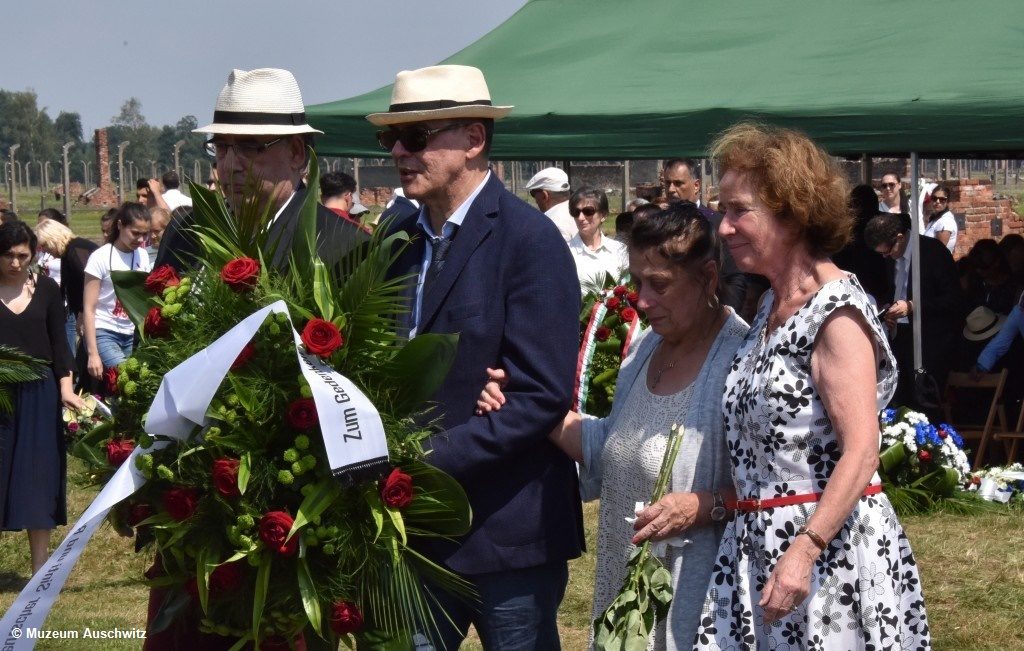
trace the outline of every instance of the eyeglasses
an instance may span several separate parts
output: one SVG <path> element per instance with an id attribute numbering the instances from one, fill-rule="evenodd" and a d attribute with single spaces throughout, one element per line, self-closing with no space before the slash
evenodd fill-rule
<path id="1" fill-rule="evenodd" d="M 946 202 L 948 201 L 948 197 L 937 196 L 933 196 L 932 199 L 933 202 Z"/>
<path id="2" fill-rule="evenodd" d="M 897 183 L 893 183 L 889 182 L 891 183 L 883 183 L 882 182 L 881 187 L 890 190 L 896 188 L 898 184 Z"/>
<path id="3" fill-rule="evenodd" d="M 901 235 L 898 235 L 891 240 L 887 245 L 882 245 L 886 247 L 884 250 L 876 249 L 876 252 L 885 257 L 889 257 L 895 249 Z"/>
<path id="4" fill-rule="evenodd" d="M 570 215 L 575 218 L 579 216 L 581 213 L 588 218 L 594 216 L 598 211 L 598 209 L 593 207 L 588 206 L 583 208 L 570 208 Z"/>
<path id="5" fill-rule="evenodd" d="M 436 129 L 430 129 L 420 125 L 401 128 L 393 128 L 377 131 L 378 142 L 382 149 L 389 152 L 393 150 L 396 143 L 400 142 L 405 150 L 411 153 L 419 152 L 426 148 L 431 138 L 439 133 L 461 127 L 463 123 L 456 122 Z"/>
<path id="6" fill-rule="evenodd" d="M 261 154 L 274 145 L 286 139 L 286 137 L 280 137 L 265 143 L 243 142 L 230 143 L 214 139 L 208 140 L 205 144 L 206 153 L 211 156 L 218 157 L 224 157 L 229 149 L 233 151 L 236 156 L 241 156 L 247 159 L 251 159 Z"/>

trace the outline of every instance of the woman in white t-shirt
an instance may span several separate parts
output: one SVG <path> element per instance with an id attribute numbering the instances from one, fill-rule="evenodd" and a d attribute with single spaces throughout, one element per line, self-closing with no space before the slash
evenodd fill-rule
<path id="1" fill-rule="evenodd" d="M 132 352 L 135 327 L 128 314 L 116 297 L 110 271 L 150 271 L 150 260 L 144 245 L 150 231 L 150 216 L 146 207 L 138 203 L 124 203 L 114 218 L 111 232 L 106 243 L 91 254 L 86 264 L 83 302 L 84 334 L 88 356 L 87 368 L 90 375 L 98 380 L 102 378 L 105 369 L 118 366 Z"/>
<path id="2" fill-rule="evenodd" d="M 957 240 L 958 228 L 955 217 L 948 208 L 949 202 L 949 194 L 946 188 L 939 186 L 933 190 L 931 197 L 931 209 L 924 235 L 940 240 L 953 254 Z"/>
<path id="3" fill-rule="evenodd" d="M 586 294 L 590 290 L 604 287 L 606 274 L 611 276 L 614 282 L 618 282 L 628 266 L 628 257 L 626 251 L 626 245 L 604 235 L 602 231 L 602 226 L 608 215 L 608 199 L 603 191 L 590 187 L 582 187 L 573 193 L 569 201 L 569 211 L 576 223 L 579 232 L 567 242 L 574 259 L 581 288 L 581 293 Z"/>

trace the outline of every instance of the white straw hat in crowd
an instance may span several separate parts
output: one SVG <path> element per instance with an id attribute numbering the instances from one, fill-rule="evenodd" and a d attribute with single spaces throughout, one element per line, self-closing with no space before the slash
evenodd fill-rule
<path id="1" fill-rule="evenodd" d="M 985 306 L 979 306 L 968 314 L 963 331 L 964 338 L 970 341 L 985 341 L 998 333 L 1007 317 L 997 313 Z"/>
<path id="2" fill-rule="evenodd" d="M 553 167 L 540 170 L 525 184 L 524 189 L 528 191 L 543 190 L 554 192 L 567 192 L 570 187 L 568 175 L 564 170 Z"/>
<path id="3" fill-rule="evenodd" d="M 397 74 L 388 111 L 366 116 L 371 123 L 380 126 L 440 119 L 473 118 L 500 119 L 508 115 L 513 106 L 493 106 L 488 88 L 482 72 L 478 68 L 458 65 L 439 65 L 408 71 L 402 71 Z"/>
<path id="4" fill-rule="evenodd" d="M 324 133 L 307 124 L 304 106 L 298 84 L 291 72 L 281 69 L 264 68 L 248 71 L 235 69 L 230 74 L 226 84 L 220 92 L 215 107 L 213 123 L 193 130 L 198 133 L 241 135 L 288 135 L 312 133 Z"/>

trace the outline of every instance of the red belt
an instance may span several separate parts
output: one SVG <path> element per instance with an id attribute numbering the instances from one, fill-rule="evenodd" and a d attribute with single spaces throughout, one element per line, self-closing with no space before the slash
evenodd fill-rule
<path id="1" fill-rule="evenodd" d="M 765 509 L 813 502 L 817 502 L 823 493 L 817 492 L 762 499 L 757 498 L 736 500 L 729 500 L 725 502 L 727 509 L 749 512 L 755 512 Z M 863 491 L 862 496 L 876 495 L 882 491 L 881 485 L 875 484 L 869 486 Z"/>

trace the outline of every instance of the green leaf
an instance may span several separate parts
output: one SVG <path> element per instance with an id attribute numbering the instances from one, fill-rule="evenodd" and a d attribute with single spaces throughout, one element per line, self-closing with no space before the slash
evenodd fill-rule
<path id="1" fill-rule="evenodd" d="M 333 321 L 335 307 L 333 297 L 334 292 L 331 276 L 327 268 L 319 258 L 316 258 L 313 263 L 313 296 L 317 306 L 320 311 L 322 320 Z"/>
<path id="2" fill-rule="evenodd" d="M 290 540 L 297 531 L 321 515 L 341 494 L 341 488 L 333 478 L 328 478 L 317 482 L 312 490 L 298 507 L 294 521 L 286 540 Z"/>
<path id="3" fill-rule="evenodd" d="M 253 599 L 252 622 L 252 633 L 253 639 L 259 640 L 260 626 L 263 611 L 266 602 L 271 568 L 271 557 L 269 552 L 264 551 L 261 555 L 260 562 L 257 570 L 254 595 Z"/>
<path id="4" fill-rule="evenodd" d="M 416 535 L 427 535 L 455 537 L 465 534 L 469 530 L 473 514 L 463 487 L 453 478 L 435 467 L 421 461 L 408 461 L 401 464 L 401 469 L 412 477 L 415 494 L 413 501 L 404 509 L 404 520 L 407 528 L 416 530 Z"/>
<path id="5" fill-rule="evenodd" d="M 385 510 L 389 516 L 391 522 L 399 536 L 402 545 L 407 545 L 407 539 L 405 527 L 401 511 L 397 509 L 385 506 Z"/>
<path id="6" fill-rule="evenodd" d="M 148 310 L 155 305 L 152 295 L 145 290 L 144 283 L 149 273 L 137 271 L 112 271 L 111 276 L 116 296 L 128 314 L 131 320 L 144 338 L 143 325 Z"/>
<path id="7" fill-rule="evenodd" d="M 316 154 L 309 148 L 310 158 L 307 169 L 309 170 L 306 185 L 308 189 L 305 195 L 303 203 L 299 210 L 297 224 L 293 235 L 290 260 L 301 278 L 308 279 L 314 277 L 314 262 L 317 258 L 316 245 L 316 226 L 317 208 L 319 197 L 319 168 Z"/>
<path id="8" fill-rule="evenodd" d="M 240 651 L 245 648 L 248 643 L 254 638 L 249 634 L 244 635 L 227 651 Z"/>
<path id="9" fill-rule="evenodd" d="M 196 552 L 196 580 L 201 608 L 204 614 L 208 613 L 209 583 L 209 579 L 213 569 L 216 565 L 215 559 L 217 554 L 212 548 L 206 545 L 201 545 Z"/>
<path id="10" fill-rule="evenodd" d="M 311 576 L 306 557 L 300 557 L 297 563 L 297 578 L 300 595 L 306 615 L 311 625 L 318 636 L 323 637 L 322 628 L 322 618 L 321 609 L 315 585 Z"/>
<path id="11" fill-rule="evenodd" d="M 890 473 L 904 463 L 908 456 L 905 446 L 901 443 L 896 443 L 888 448 L 880 454 L 879 459 L 880 466 L 885 473 Z"/>
<path id="12" fill-rule="evenodd" d="M 251 452 L 245 452 L 240 456 L 237 483 L 240 494 L 244 495 L 248 485 L 249 480 L 251 476 Z"/>
<path id="13" fill-rule="evenodd" d="M 383 530 L 384 518 L 384 506 L 376 487 L 372 485 L 367 485 L 363 492 L 364 498 L 369 507 L 371 516 L 374 522 L 375 530 L 373 541 L 376 542 Z"/>
<path id="14" fill-rule="evenodd" d="M 440 387 L 446 377 L 457 352 L 458 334 L 443 334 L 429 333 L 420 335 L 409 341 L 380 369 L 382 377 L 393 389 L 393 409 L 396 416 L 404 416 L 421 407 L 426 400 L 433 396 Z"/>

